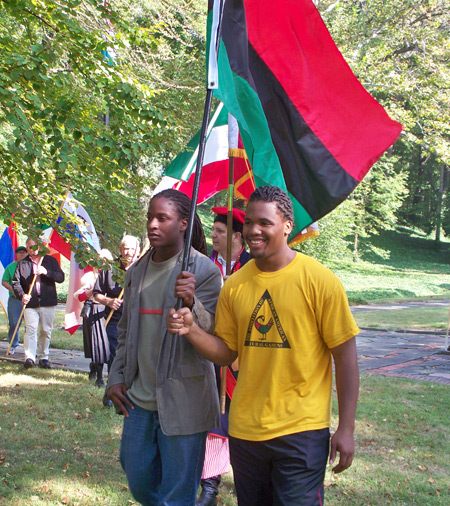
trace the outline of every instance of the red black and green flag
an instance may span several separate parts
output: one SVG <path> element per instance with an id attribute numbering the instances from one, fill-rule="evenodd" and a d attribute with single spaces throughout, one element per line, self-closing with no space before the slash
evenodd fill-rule
<path id="1" fill-rule="evenodd" d="M 244 145 L 258 186 L 265 184 L 276 185 L 288 191 L 294 203 L 296 221 L 294 234 L 331 211 L 350 194 L 377 160 L 397 139 L 401 131 L 401 125 L 390 118 L 381 106 L 360 84 L 334 43 L 312 0 L 226 0 L 223 13 L 222 34 L 218 54 L 218 88 L 213 93 L 237 120 Z M 210 28 L 214 1 L 209 0 L 209 24 Z"/>

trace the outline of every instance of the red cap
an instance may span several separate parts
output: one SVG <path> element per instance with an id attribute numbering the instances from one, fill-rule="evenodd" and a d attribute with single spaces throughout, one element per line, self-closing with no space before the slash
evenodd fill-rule
<path id="1" fill-rule="evenodd" d="M 232 210 L 232 214 L 233 220 L 239 223 L 243 224 L 244 222 L 246 213 L 244 211 L 237 209 L 233 208 Z M 215 214 L 220 215 L 227 216 L 228 211 L 228 207 L 213 207 L 212 210 Z"/>

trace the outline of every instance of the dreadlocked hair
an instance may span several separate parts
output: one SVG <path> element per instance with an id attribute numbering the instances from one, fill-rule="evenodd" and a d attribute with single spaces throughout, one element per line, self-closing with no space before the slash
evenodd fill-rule
<path id="1" fill-rule="evenodd" d="M 153 196 L 151 200 L 158 198 L 164 198 L 170 201 L 175 205 L 180 218 L 189 218 L 191 203 L 191 199 L 186 194 L 174 189 L 166 189 Z M 202 224 L 197 212 L 195 212 L 192 239 L 192 247 L 201 253 L 207 256 L 207 246 Z"/>
<path id="2" fill-rule="evenodd" d="M 256 188 L 249 198 L 249 202 L 261 201 L 266 202 L 275 203 L 278 209 L 286 219 L 292 221 L 294 224 L 294 215 L 293 206 L 291 201 L 287 193 L 278 187 L 274 186 L 262 186 L 257 188 Z"/>

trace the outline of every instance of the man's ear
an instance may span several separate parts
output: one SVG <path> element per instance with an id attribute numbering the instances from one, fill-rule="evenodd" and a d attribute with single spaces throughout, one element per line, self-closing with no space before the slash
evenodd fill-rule
<path id="1" fill-rule="evenodd" d="M 242 233 L 240 232 L 233 232 L 233 240 L 235 240 L 237 242 L 242 242 L 243 238 Z"/>
<path id="2" fill-rule="evenodd" d="M 289 236 L 293 229 L 293 222 L 290 220 L 286 220 L 285 224 L 285 228 L 284 232 L 285 236 Z"/>
<path id="3" fill-rule="evenodd" d="M 182 218 L 180 221 L 180 230 L 184 232 L 187 228 L 188 224 L 188 218 Z"/>

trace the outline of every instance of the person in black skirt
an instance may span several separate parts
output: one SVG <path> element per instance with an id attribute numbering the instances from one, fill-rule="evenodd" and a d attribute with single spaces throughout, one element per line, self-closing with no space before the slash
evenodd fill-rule
<path id="1" fill-rule="evenodd" d="M 91 271 L 85 273 L 81 279 L 82 286 L 74 295 L 80 302 L 84 302 L 83 308 L 81 314 L 83 318 L 83 344 L 85 357 L 91 359 L 90 366 L 89 379 L 96 380 L 94 384 L 98 387 L 104 387 L 103 374 L 103 368 L 110 358 L 110 351 L 108 337 L 106 332 L 104 316 L 105 310 L 104 305 L 96 302 L 93 297 L 93 290 L 98 274 L 98 269 L 95 268 Z M 111 261 L 113 261 L 112 255 L 108 249 L 102 249 L 99 254 L 101 258 Z"/>

